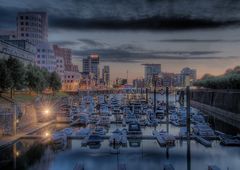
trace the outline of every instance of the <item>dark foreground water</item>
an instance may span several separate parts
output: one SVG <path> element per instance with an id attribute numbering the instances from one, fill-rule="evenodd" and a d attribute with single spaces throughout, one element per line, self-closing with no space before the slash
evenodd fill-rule
<path id="1" fill-rule="evenodd" d="M 128 141 L 127 147 L 122 147 L 118 148 L 118 153 L 110 146 L 108 140 L 104 140 L 98 148 L 81 147 L 81 140 L 70 140 L 66 149 L 62 150 L 54 151 L 50 145 L 34 145 L 38 140 L 21 140 L 11 147 L 0 151 L 2 163 L 0 169 L 12 169 L 16 166 L 16 169 L 45 170 L 73 170 L 74 165 L 77 163 L 83 164 L 85 170 L 117 170 L 118 164 L 125 164 L 127 169 L 128 170 L 134 170 L 138 169 L 143 170 L 162 170 L 165 163 L 170 163 L 174 166 L 176 170 L 207 170 L 208 165 L 217 165 L 223 170 L 239 170 L 240 164 L 240 147 L 226 147 L 219 145 L 219 141 L 213 141 L 213 145 L 211 148 L 207 148 L 193 140 L 190 143 L 188 148 L 188 142 L 179 140 L 176 142 L 176 146 L 172 148 L 164 148 L 160 147 L 156 140 L 134 140 Z M 170 133 L 174 134 L 178 134 L 179 128 L 170 125 Z M 153 129 L 154 128 L 147 128 L 143 129 L 143 135 L 151 134 Z M 157 128 L 158 130 L 166 128 L 166 125 L 159 125 Z M 109 133 L 116 128 L 116 125 L 112 125 L 109 131 Z M 3 166 L 3 160 L 5 159 L 5 166 Z M 7 165 L 6 161 L 10 161 Z"/>

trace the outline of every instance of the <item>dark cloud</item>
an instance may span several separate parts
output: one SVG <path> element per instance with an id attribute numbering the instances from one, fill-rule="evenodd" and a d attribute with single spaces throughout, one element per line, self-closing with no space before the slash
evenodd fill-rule
<path id="1" fill-rule="evenodd" d="M 66 41 L 62 40 L 64 41 L 54 41 L 49 43 L 56 44 L 62 46 L 68 46 L 77 45 L 78 43 L 79 42 L 70 41 Z"/>
<path id="2" fill-rule="evenodd" d="M 129 30 L 130 29 L 137 30 L 141 29 L 146 30 L 173 30 L 184 29 L 215 28 L 229 26 L 233 25 L 238 26 L 240 23 L 238 20 L 224 21 L 216 21 L 209 19 L 194 19 L 186 17 L 182 17 L 168 18 L 156 16 L 155 17 L 151 17 L 140 19 L 135 19 L 125 20 L 108 18 L 98 19 L 92 19 L 70 18 L 52 18 L 50 21 L 50 26 L 54 28 L 72 29 L 76 30 L 87 29 L 115 29 L 113 30 L 121 29 L 125 29 Z"/>
<path id="3" fill-rule="evenodd" d="M 240 39 L 231 40 L 221 39 L 164 39 L 160 40 L 155 40 L 158 42 L 169 42 L 173 43 L 177 42 L 176 43 L 180 42 L 181 44 L 181 42 L 186 43 L 229 43 L 240 42 Z"/>
<path id="4" fill-rule="evenodd" d="M 186 60 L 190 59 L 193 60 L 212 59 L 216 59 L 237 58 L 239 57 L 235 56 L 224 57 L 216 55 L 217 54 L 221 52 L 219 51 L 154 51 L 146 50 L 143 48 L 134 46 L 127 44 L 126 44 L 119 46 L 105 49 L 83 50 L 74 50 L 73 53 L 76 56 L 82 57 L 87 56 L 92 53 L 96 53 L 100 55 L 102 61 L 113 62 L 139 62 L 144 60 L 153 59 L 158 59 L 177 60 Z"/>
<path id="5" fill-rule="evenodd" d="M 78 41 L 82 43 L 86 46 L 93 48 L 102 48 L 106 45 L 108 44 L 100 42 L 99 42 L 95 40 L 89 39 L 78 39 Z"/>
<path id="6" fill-rule="evenodd" d="M 1 27 L 7 27 L 4 25 L 15 24 L 16 11 L 43 10 L 48 12 L 49 16 L 49 24 L 51 28 L 74 29 L 78 30 L 81 29 L 149 29 L 156 30 L 163 29 L 168 30 L 183 29 L 206 28 L 213 28 L 232 25 L 239 25 L 240 21 L 240 1 L 232 0 L 216 0 L 212 1 L 206 0 L 195 1 L 189 0 L 140 0 L 117 0 L 119 1 L 111 0 L 71 0 L 65 1 L 53 0 L 49 1 L 45 0 L 34 2 L 31 0 L 21 0 L 21 2 L 16 0 L 8 1 L 10 0 L 0 0 L 0 13 Z"/>

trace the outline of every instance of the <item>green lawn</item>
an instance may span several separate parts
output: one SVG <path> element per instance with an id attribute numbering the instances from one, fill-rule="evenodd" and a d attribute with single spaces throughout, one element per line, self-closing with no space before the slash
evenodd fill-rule
<path id="1" fill-rule="evenodd" d="M 27 93 L 15 93 L 13 97 L 14 100 L 21 103 L 31 102 L 35 101 L 33 100 L 39 95 L 35 94 L 31 94 L 31 95 Z M 61 97 L 68 96 L 68 94 L 63 92 L 57 92 L 54 96 L 50 94 L 49 95 L 43 94 L 43 97 L 45 97 L 51 100 L 53 100 L 57 99 Z M 10 99 L 10 95 L 6 93 L 4 95 L 9 97 Z"/>

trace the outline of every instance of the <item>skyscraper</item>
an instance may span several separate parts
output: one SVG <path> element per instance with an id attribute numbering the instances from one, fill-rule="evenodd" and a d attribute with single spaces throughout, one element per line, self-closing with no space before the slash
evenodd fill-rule
<path id="1" fill-rule="evenodd" d="M 102 70 L 102 78 L 105 86 L 109 86 L 110 84 L 110 67 L 107 65 L 105 65 Z"/>
<path id="2" fill-rule="evenodd" d="M 99 55 L 95 54 L 92 54 L 86 58 L 83 59 L 83 71 L 84 73 L 93 74 L 93 77 L 96 82 L 97 83 L 99 79 L 100 75 L 99 66 Z"/>
<path id="3" fill-rule="evenodd" d="M 152 86 L 154 80 L 157 80 L 159 75 L 161 72 L 161 64 L 143 64 L 145 67 L 145 71 L 144 78 L 147 86 Z"/>
<path id="4" fill-rule="evenodd" d="M 182 69 L 181 72 L 181 82 L 182 86 L 191 85 L 192 85 L 193 82 L 196 81 L 197 76 L 197 72 L 196 69 L 192 69 L 188 67 L 186 67 Z"/>
<path id="5" fill-rule="evenodd" d="M 46 12 L 19 12 L 17 16 L 17 38 L 21 40 L 27 40 L 33 44 L 36 45 L 43 41 L 47 41 L 48 37 L 48 17 Z"/>

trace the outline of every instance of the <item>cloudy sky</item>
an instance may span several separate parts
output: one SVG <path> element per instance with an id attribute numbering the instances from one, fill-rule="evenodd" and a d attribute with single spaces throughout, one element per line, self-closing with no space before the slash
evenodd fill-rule
<path id="1" fill-rule="evenodd" d="M 83 57 L 93 53 L 99 53 L 101 57 L 101 66 L 106 64 L 110 65 L 111 71 L 111 78 L 113 79 L 117 76 L 122 77 L 126 77 L 127 70 L 131 79 L 138 77 L 143 77 L 143 63 L 161 63 L 163 71 L 168 72 L 178 72 L 185 66 L 196 68 L 200 78 L 204 73 L 221 74 L 226 69 L 240 64 L 239 46 L 240 48 L 240 1 L 232 0 L 157 0 L 66 0 L 62 1 L 58 0 L 43 0 L 39 1 L 27 0 L 0 0 L 0 29 L 15 29 L 15 20 L 17 12 L 22 11 L 47 11 L 49 16 L 49 41 L 73 49 L 74 60 L 81 70 L 81 61 Z"/>

